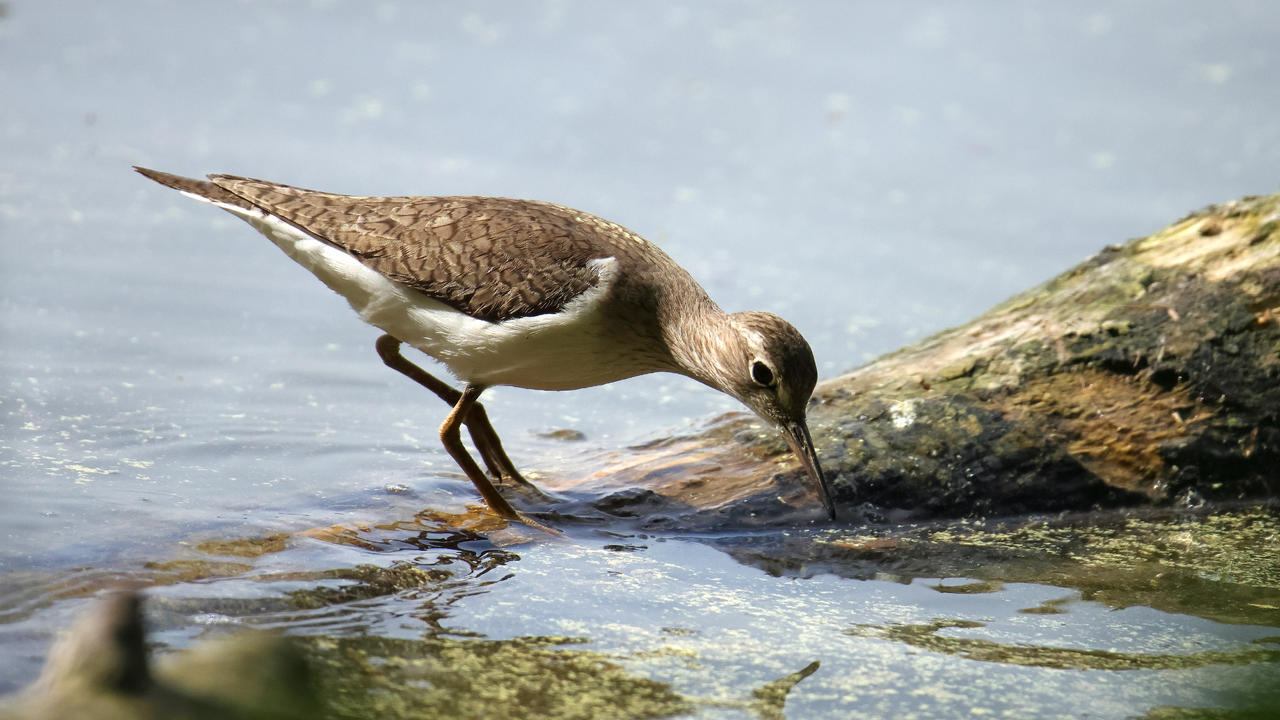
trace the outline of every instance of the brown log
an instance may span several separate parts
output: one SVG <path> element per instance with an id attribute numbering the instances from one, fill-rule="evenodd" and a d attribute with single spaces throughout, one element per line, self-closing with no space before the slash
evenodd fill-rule
<path id="1" fill-rule="evenodd" d="M 1011 515 L 1139 504 L 1192 505 L 1208 501 L 1274 497 L 1280 489 L 1280 195 L 1246 198 L 1196 212 L 1150 236 L 1111 246 L 1050 281 L 1010 298 L 967 324 L 943 331 L 818 386 L 810 408 L 810 424 L 844 520 Z M 540 481 L 556 490 L 589 492 L 593 511 L 642 518 L 645 526 L 697 528 L 790 523 L 822 516 L 782 439 L 751 416 L 734 414 L 713 421 L 701 432 L 602 457 Z M 583 509 L 558 507 L 548 514 L 583 515 Z"/>

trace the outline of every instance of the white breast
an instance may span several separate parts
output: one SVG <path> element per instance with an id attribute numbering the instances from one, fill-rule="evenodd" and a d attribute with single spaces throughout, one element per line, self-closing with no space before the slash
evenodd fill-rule
<path id="1" fill-rule="evenodd" d="M 618 262 L 612 257 L 589 261 L 600 277 L 595 286 L 569 303 L 561 312 L 494 323 L 472 317 L 374 271 L 343 250 L 323 242 L 283 220 L 261 211 L 214 203 L 241 217 L 269 238 L 288 255 L 345 298 L 362 319 L 445 364 L 453 374 L 465 382 L 484 385 L 505 385 L 544 390 L 567 390 L 608 383 L 653 370 L 619 361 L 601 306 L 617 278 Z M 209 203 L 206 197 L 190 196 Z"/>

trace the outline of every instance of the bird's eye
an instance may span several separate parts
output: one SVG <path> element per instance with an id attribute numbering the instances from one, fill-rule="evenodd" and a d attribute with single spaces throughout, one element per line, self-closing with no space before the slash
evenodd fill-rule
<path id="1" fill-rule="evenodd" d="M 772 370 L 763 362 L 756 360 L 751 364 L 751 376 L 754 382 L 764 387 L 771 387 L 774 383 L 775 378 Z"/>

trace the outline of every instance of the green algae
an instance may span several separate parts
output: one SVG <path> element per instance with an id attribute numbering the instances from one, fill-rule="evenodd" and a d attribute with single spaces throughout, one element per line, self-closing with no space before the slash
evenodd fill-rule
<path id="1" fill-rule="evenodd" d="M 1032 583 L 1076 590 L 1072 599 L 1026 612 L 1053 613 L 1069 602 L 1094 601 L 1116 608 L 1140 606 L 1232 624 L 1280 626 L 1280 512 L 1267 506 L 1205 511 L 1138 511 L 870 526 L 806 536 L 739 539 L 730 536 L 705 540 L 742 562 L 778 575 L 805 575 L 823 571 L 844 577 L 910 582 L 917 578 L 967 578 L 968 584 L 939 586 L 939 593 L 992 592 L 1002 583 Z"/>
<path id="2" fill-rule="evenodd" d="M 338 719 L 444 717 L 460 719 L 525 718 L 568 720 L 667 718 L 690 714 L 700 707 L 738 708 L 764 720 L 784 720 L 786 698 L 797 685 L 820 668 L 816 661 L 797 671 L 759 687 L 739 700 L 714 700 L 690 697 L 674 691 L 671 685 L 628 672 L 619 661 L 626 660 L 571 646 L 590 644 L 587 638 L 559 637 L 523 637 L 500 641 L 442 638 L 422 640 L 368 637 L 308 638 L 301 640 L 316 672 L 318 686 L 325 688 L 326 716 Z"/>
<path id="3" fill-rule="evenodd" d="M 227 540 L 210 540 L 197 544 L 196 548 L 199 552 L 210 555 L 226 555 L 250 558 L 284 550 L 290 535 L 282 533 L 276 533 L 262 537 L 235 538 Z"/>
<path id="4" fill-rule="evenodd" d="M 983 548 L 1022 552 L 1034 551 L 1059 557 L 1079 567 L 1113 570 L 1130 570 L 1154 565 L 1163 570 L 1177 570 L 1206 580 L 1280 591 L 1280 520 L 1274 512 L 1261 508 L 1237 512 L 1214 512 L 1201 516 L 1172 516 L 1165 518 L 1121 517 L 1096 526 L 1057 525 L 1049 521 L 1030 522 L 1005 529 L 943 529 L 930 534 L 929 541 L 959 548 Z"/>
<path id="5" fill-rule="evenodd" d="M 572 720 L 609 717 L 618 719 L 671 717 L 691 712 L 691 701 L 673 692 L 667 684 L 627 674 L 619 665 L 596 653 L 561 647 L 588 641 L 574 638 L 520 638 L 504 641 L 436 639 L 427 641 L 369 637 L 312 639 L 308 641 L 320 684 L 327 688 L 331 717 L 359 719 L 375 717 L 389 719 L 418 717 L 483 718 L 548 718 Z"/>
<path id="6" fill-rule="evenodd" d="M 1280 662 L 1280 637 L 1268 639 L 1266 643 L 1224 651 L 1202 651 L 1179 654 L 1127 653 L 1104 650 L 1051 647 L 998 642 L 984 639 L 940 634 L 941 630 L 953 629 L 968 630 L 983 628 L 986 623 L 964 620 L 938 620 L 930 623 L 894 625 L 858 625 L 845 631 L 851 636 L 883 639 L 907 644 L 927 651 L 957 656 L 970 660 L 1062 670 L 1095 670 L 1118 671 L 1147 670 L 1184 670 L 1213 665 L 1245 665 Z"/>

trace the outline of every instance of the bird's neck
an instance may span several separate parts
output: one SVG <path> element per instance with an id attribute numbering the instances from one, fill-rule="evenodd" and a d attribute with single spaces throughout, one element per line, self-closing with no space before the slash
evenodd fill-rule
<path id="1" fill-rule="evenodd" d="M 726 367 L 728 358 L 734 357 L 740 341 L 738 333 L 729 316 L 706 297 L 694 299 L 680 312 L 663 324 L 664 338 L 676 366 L 675 371 L 717 389 L 725 388 L 731 368 Z"/>

